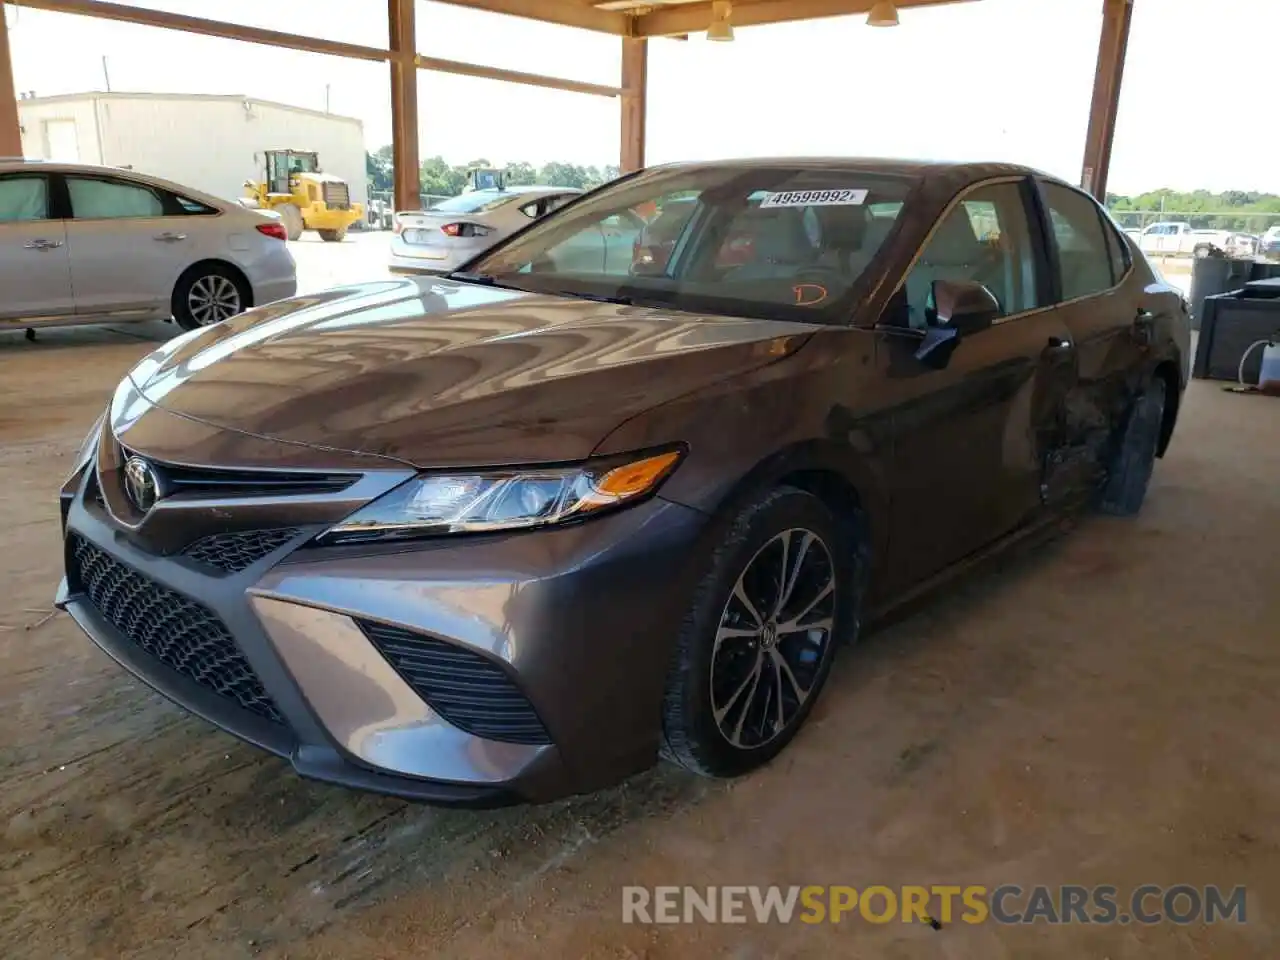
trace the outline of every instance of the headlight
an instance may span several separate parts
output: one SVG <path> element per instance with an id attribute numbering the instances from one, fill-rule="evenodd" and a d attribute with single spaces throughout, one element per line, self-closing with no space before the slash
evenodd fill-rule
<path id="1" fill-rule="evenodd" d="M 320 536 L 319 544 L 381 541 L 461 533 L 501 531 L 550 525 L 585 517 L 639 500 L 653 493 L 678 464 L 682 451 L 668 451 L 565 468 L 519 468 L 458 474 L 423 474 L 367 505 Z"/>
<path id="2" fill-rule="evenodd" d="M 68 477 L 75 477 L 92 460 L 97 450 L 98 443 L 106 414 L 102 413 L 97 419 L 82 443 L 77 453 L 73 468 Z"/>

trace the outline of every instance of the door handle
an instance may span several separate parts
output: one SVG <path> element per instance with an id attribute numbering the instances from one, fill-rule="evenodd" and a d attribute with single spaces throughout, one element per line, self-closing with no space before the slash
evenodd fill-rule
<path id="1" fill-rule="evenodd" d="M 55 249 L 63 246 L 63 241 L 52 240 L 40 238 L 27 241 L 24 245 L 24 249 L 41 250 Z"/>
<path id="2" fill-rule="evenodd" d="M 182 233 L 166 232 L 155 236 L 154 240 L 165 242 L 178 242 L 186 239 L 187 235 Z"/>
<path id="3" fill-rule="evenodd" d="M 1074 349 L 1074 345 L 1071 340 L 1055 336 L 1050 336 L 1042 354 L 1045 358 L 1063 358 L 1070 355 Z"/>

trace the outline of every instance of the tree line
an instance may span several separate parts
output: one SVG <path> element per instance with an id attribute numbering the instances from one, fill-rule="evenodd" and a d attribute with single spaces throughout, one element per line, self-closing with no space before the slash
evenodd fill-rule
<path id="1" fill-rule="evenodd" d="M 1160 189 L 1133 196 L 1107 194 L 1107 207 L 1123 227 L 1139 227 L 1163 219 L 1187 221 L 1195 228 L 1234 230 L 1257 234 L 1264 232 L 1269 226 L 1280 224 L 1280 195 L 1250 191 L 1229 190 L 1217 193 L 1206 190 L 1183 192 L 1170 189 Z"/>
<path id="2" fill-rule="evenodd" d="M 536 184 L 585 189 L 590 189 L 615 178 L 620 174 L 617 166 L 585 166 L 562 162 L 549 162 L 539 167 L 524 161 L 505 164 L 505 182 L 511 186 Z M 422 194 L 437 196 L 453 196 L 461 193 L 467 184 L 469 171 L 476 167 L 494 167 L 487 159 L 478 159 L 462 165 L 452 165 L 439 156 L 421 161 L 419 179 Z M 392 146 L 388 145 L 366 155 L 370 191 L 393 191 Z"/>
<path id="3" fill-rule="evenodd" d="M 1229 190 L 1217 193 L 1206 190 L 1186 192 L 1164 188 L 1132 196 L 1107 194 L 1107 207 L 1123 227 L 1141 227 L 1161 219 L 1176 219 L 1190 222 L 1193 228 L 1235 230 L 1258 234 L 1280 222 L 1280 195 L 1250 191 Z M 524 161 L 505 164 L 506 182 L 511 185 L 537 184 L 589 189 L 619 176 L 618 166 L 585 166 L 562 162 L 549 162 L 539 167 Z M 421 161 L 419 180 L 423 195 L 452 196 L 462 193 L 472 168 L 494 166 L 488 160 L 478 159 L 462 165 L 452 165 L 439 156 Z M 392 146 L 388 145 L 366 155 L 370 191 L 393 191 Z"/>

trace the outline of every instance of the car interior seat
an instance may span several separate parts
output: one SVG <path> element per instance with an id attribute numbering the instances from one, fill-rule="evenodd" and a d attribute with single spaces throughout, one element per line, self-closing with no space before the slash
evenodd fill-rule
<path id="1" fill-rule="evenodd" d="M 978 240 L 968 215 L 963 206 L 958 205 L 943 219 L 909 274 L 905 285 L 908 308 L 908 323 L 912 328 L 922 329 L 928 326 L 929 315 L 933 308 L 932 290 L 934 281 L 941 279 L 988 281 L 984 274 L 990 272 L 992 258 L 990 249 Z"/>
<path id="2" fill-rule="evenodd" d="M 725 279 L 736 281 L 790 279 L 801 269 L 814 263 L 817 252 L 804 227 L 799 208 L 780 208 L 772 210 L 752 210 L 741 218 L 739 228 L 748 231 L 753 239 L 754 256 L 752 261 L 732 269 Z"/>

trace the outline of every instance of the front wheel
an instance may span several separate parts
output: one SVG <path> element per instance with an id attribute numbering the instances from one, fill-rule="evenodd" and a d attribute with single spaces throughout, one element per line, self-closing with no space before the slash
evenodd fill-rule
<path id="1" fill-rule="evenodd" d="M 698 774 L 711 777 L 735 777 L 768 762 L 788 744 L 807 718 L 829 673 L 836 645 L 857 623 L 853 550 L 843 529 L 822 500 L 804 491 L 782 486 L 749 505 L 734 519 L 695 595 L 694 603 L 683 624 L 668 679 L 663 708 L 663 756 Z"/>
<path id="2" fill-rule="evenodd" d="M 229 268 L 215 263 L 196 265 L 180 277 L 172 296 L 172 313 L 179 326 L 186 330 L 212 325 L 242 312 L 251 305 L 249 292 L 243 280 Z"/>

